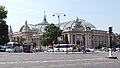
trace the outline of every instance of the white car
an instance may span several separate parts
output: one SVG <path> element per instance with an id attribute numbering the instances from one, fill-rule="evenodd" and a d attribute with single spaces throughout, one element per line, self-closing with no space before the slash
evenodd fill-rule
<path id="1" fill-rule="evenodd" d="M 54 48 L 54 51 L 57 52 L 66 52 L 68 50 L 70 52 L 71 52 L 73 48 L 71 47 L 68 48 L 64 47 L 56 48 L 58 47 Z"/>
<path id="2" fill-rule="evenodd" d="M 86 48 L 86 51 L 89 52 L 94 52 L 96 50 L 93 48 Z"/>
<path id="3" fill-rule="evenodd" d="M 6 52 L 10 52 L 8 53 L 13 52 L 15 51 L 14 48 L 6 48 Z"/>
<path id="4" fill-rule="evenodd" d="M 55 49 L 49 49 L 46 51 L 51 52 L 53 52 L 53 51 L 54 50 L 54 52 L 67 52 L 66 51 L 72 52 L 73 48 L 74 45 L 75 47 L 75 44 L 58 44 L 53 48 Z"/>
<path id="5" fill-rule="evenodd" d="M 67 48 L 60 48 L 61 53 L 62 52 L 66 52 L 68 50 L 70 52 L 71 52 L 73 48 L 71 47 Z"/>
<path id="6" fill-rule="evenodd" d="M 58 52 L 60 50 L 57 48 L 51 49 L 51 48 L 46 51 L 51 52 L 53 52 L 54 49 L 54 52 Z"/>
<path id="7" fill-rule="evenodd" d="M 116 48 L 116 51 L 120 51 L 120 48 Z"/>
<path id="8" fill-rule="evenodd" d="M 48 49 L 47 52 L 53 52 L 53 49 Z"/>

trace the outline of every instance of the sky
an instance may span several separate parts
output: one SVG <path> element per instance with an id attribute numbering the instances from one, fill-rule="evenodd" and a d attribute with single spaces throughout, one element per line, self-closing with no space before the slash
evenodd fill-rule
<path id="1" fill-rule="evenodd" d="M 58 24 L 57 23 L 57 16 L 53 17 L 53 14 L 56 13 L 62 13 L 66 14 L 66 16 L 60 15 L 60 22 L 64 22 L 74 20 L 78 17 L 78 18 L 83 19 L 88 22 L 94 25 L 97 29 L 104 30 L 108 30 L 109 27 L 113 27 L 113 32 L 116 33 L 120 33 L 120 0 L 0 0 L 0 5 L 1 5 L 5 6 L 5 10 L 9 11 L 8 12 L 6 20 L 8 25 L 11 25 L 14 32 L 15 32 L 19 31 L 21 27 L 25 24 L 25 20 L 26 22 L 27 20 L 28 24 L 37 24 L 42 22 L 43 21 L 44 11 L 46 12 L 47 21 L 50 23 Z"/>

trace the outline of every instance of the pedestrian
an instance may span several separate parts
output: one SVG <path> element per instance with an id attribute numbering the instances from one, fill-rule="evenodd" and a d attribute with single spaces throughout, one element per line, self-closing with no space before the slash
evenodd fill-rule
<path id="1" fill-rule="evenodd" d="M 23 52 L 23 47 L 24 46 L 20 45 L 20 52 Z"/>
<path id="2" fill-rule="evenodd" d="M 36 42 L 33 43 L 33 48 L 36 48 Z"/>

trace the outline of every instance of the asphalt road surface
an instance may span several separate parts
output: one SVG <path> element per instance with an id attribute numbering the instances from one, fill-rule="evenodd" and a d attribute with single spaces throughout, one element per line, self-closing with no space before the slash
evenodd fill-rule
<path id="1" fill-rule="evenodd" d="M 99 52 L 95 53 L 86 53 L 88 54 L 76 53 L 72 54 L 72 53 L 67 54 L 65 53 L 56 53 L 43 52 L 39 53 L 0 53 L 0 68 L 120 68 L 120 53 L 113 53 L 113 56 L 117 56 L 119 58 L 117 59 L 112 59 L 104 58 L 108 56 L 108 53 L 101 52 L 97 53 Z"/>

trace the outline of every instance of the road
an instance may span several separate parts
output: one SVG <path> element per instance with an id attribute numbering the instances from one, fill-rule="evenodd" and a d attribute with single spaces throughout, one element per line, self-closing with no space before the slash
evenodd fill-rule
<path id="1" fill-rule="evenodd" d="M 34 53 L 6 53 L 2 52 L 4 53 L 0 53 L 0 68 L 120 68 L 120 53 L 113 53 L 113 56 L 117 56 L 119 58 L 117 59 L 112 59 L 104 58 L 108 56 L 108 53 L 101 52 L 97 53 L 99 52 L 95 53 L 86 53 L 88 54 L 76 53 L 72 54 L 72 53 L 67 54 L 65 53 L 51 53 L 53 52 L 49 53 L 48 52 Z"/>

